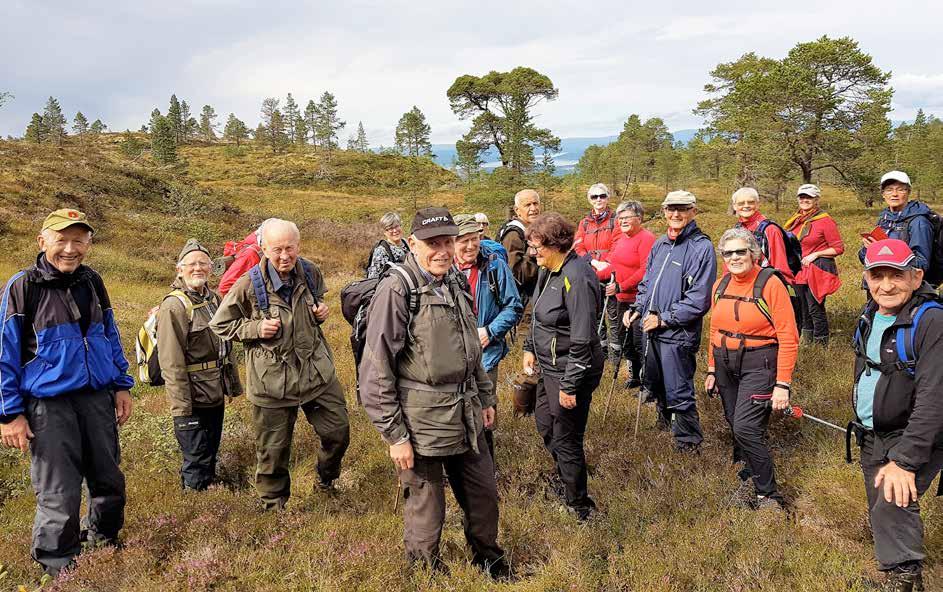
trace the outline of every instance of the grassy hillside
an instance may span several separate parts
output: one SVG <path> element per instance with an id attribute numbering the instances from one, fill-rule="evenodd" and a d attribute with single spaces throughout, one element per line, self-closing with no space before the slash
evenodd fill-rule
<path id="1" fill-rule="evenodd" d="M 286 512 L 262 515 L 249 483 L 255 463 L 246 400 L 235 400 L 227 414 L 220 471 L 239 485 L 198 494 L 180 494 L 176 445 L 162 389 L 135 387 L 136 410 L 121 433 L 129 499 L 123 551 L 103 550 L 82 556 L 77 570 L 52 586 L 57 590 L 254 589 L 329 590 L 556 590 L 697 591 L 866 590 L 866 580 L 875 576 L 860 472 L 844 464 L 841 436 L 792 419 L 774 419 L 771 438 L 779 480 L 795 511 L 786 519 L 728 507 L 728 498 L 736 484 L 728 432 L 718 400 L 699 398 L 707 440 L 700 458 L 676 456 L 669 437 L 654 430 L 655 411 L 644 407 L 639 441 L 632 441 L 636 399 L 617 387 L 607 424 L 601 419 L 611 373 L 597 391 L 585 441 L 591 470 L 590 491 L 603 510 L 598 519 L 582 527 L 545 494 L 546 478 L 553 468 L 537 437 L 532 418 L 512 419 L 509 384 L 502 379 L 497 440 L 502 541 L 521 579 L 496 586 L 468 565 L 459 511 L 451 504 L 442 545 L 452 576 L 409 575 L 402 557 L 401 512 L 393 513 L 395 476 L 384 445 L 354 401 L 354 371 L 336 296 L 342 286 L 360 273 L 358 266 L 379 234 L 373 222 L 386 210 L 399 210 L 408 222 L 413 205 L 443 204 L 460 211 L 464 197 L 447 172 L 430 171 L 420 192 L 403 162 L 355 162 L 346 155 L 335 155 L 336 177 L 317 179 L 321 156 L 274 156 L 251 150 L 236 154 L 220 146 L 192 147 L 180 151 L 188 164 L 181 174 L 122 158 L 109 140 L 92 147 L 69 146 L 61 150 L 0 141 L 0 278 L 30 263 L 35 254 L 35 235 L 44 213 L 58 206 L 85 208 L 100 231 L 87 263 L 102 271 L 113 298 L 127 351 L 148 309 L 158 301 L 172 277 L 174 255 L 189 235 L 219 246 L 227 238 L 241 237 L 268 215 L 296 219 L 303 232 L 302 252 L 326 269 L 333 313 L 324 327 L 337 357 L 339 378 L 347 388 L 353 439 L 335 497 L 314 491 L 317 441 L 303 421 L 295 432 L 292 500 Z M 839 219 L 849 252 L 838 260 L 845 286 L 827 303 L 834 329 L 831 349 L 803 348 L 793 400 L 815 415 L 846 422 L 853 356 L 847 341 L 863 297 L 858 289 L 857 232 L 872 228 L 876 211 L 863 211 L 853 197 L 826 187 L 823 205 Z M 36 585 L 38 570 L 28 557 L 34 502 L 29 483 L 29 461 L 17 452 L 0 451 L 0 562 L 9 568 L 3 583 Z M 726 213 L 727 187 L 691 186 L 704 206 L 698 222 L 716 239 L 733 221 Z M 924 504 L 931 564 L 928 589 L 942 585 L 943 519 L 938 501 L 926 497 Z M 574 218 L 586 205 L 578 189 L 546 196 L 553 208 Z M 654 209 L 664 192 L 652 186 L 641 187 L 646 206 Z M 404 186 L 369 177 L 362 171 L 385 166 L 383 178 L 407 179 Z M 519 365 L 519 343 L 503 366 L 502 378 Z M 648 225 L 659 233 L 664 227 L 657 219 Z"/>

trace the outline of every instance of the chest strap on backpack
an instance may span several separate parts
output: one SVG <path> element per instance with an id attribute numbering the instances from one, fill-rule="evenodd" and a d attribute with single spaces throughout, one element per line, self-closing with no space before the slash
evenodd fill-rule
<path id="1" fill-rule="evenodd" d="M 221 361 L 218 359 L 205 362 L 192 364 L 186 366 L 186 371 L 189 373 L 193 373 L 198 372 L 204 370 L 218 368 L 221 366 Z"/>

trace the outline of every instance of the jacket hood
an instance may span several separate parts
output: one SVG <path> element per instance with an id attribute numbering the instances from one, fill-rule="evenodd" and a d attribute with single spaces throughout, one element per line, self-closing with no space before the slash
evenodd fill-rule
<path id="1" fill-rule="evenodd" d="M 919 215 L 928 215 L 931 211 L 928 205 L 922 202 L 916 200 L 912 200 L 907 203 L 902 211 L 898 213 L 893 212 L 888 208 L 884 208 L 882 215 L 885 217 L 893 219 L 908 217 Z"/>

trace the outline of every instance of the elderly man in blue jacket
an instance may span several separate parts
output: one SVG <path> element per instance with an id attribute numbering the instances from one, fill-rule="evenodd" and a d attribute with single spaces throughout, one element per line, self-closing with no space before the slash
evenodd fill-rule
<path id="1" fill-rule="evenodd" d="M 3 321 L 0 330 L 0 435 L 4 446 L 31 452 L 31 481 L 38 500 L 32 540 L 32 556 L 52 577 L 71 565 L 83 545 L 115 544 L 124 520 L 125 478 L 119 467 L 118 427 L 131 416 L 130 389 L 133 385 L 109 298 L 100 275 L 81 263 L 90 249 L 93 231 L 84 214 L 74 209 L 56 210 L 46 218 L 38 238 L 40 251 L 35 265 L 14 275 L 8 282 L 0 300 Z M 81 531 L 79 520 L 83 478 L 89 487 L 88 512 Z"/>
<path id="2" fill-rule="evenodd" d="M 499 364 L 509 351 L 506 339 L 507 333 L 518 324 L 523 314 L 523 304 L 510 268 L 507 262 L 507 252 L 500 243 L 489 240 L 481 240 L 476 215 L 460 214 L 454 218 L 459 229 L 456 242 L 455 265 L 466 277 L 474 302 L 474 309 L 477 315 L 479 337 L 483 351 L 482 363 L 492 382 L 496 397 Z M 485 437 L 490 453 L 494 459 L 493 423 L 491 428 L 485 428 Z"/>
<path id="3" fill-rule="evenodd" d="M 640 315 L 645 339 L 642 347 L 645 357 L 643 386 L 655 397 L 659 413 L 659 427 L 672 430 L 678 451 L 698 453 L 703 437 L 696 406 L 694 386 L 695 358 L 700 342 L 703 316 L 710 310 L 712 285 L 715 280 L 717 265 L 712 240 L 699 229 L 695 221 L 697 212 L 696 197 L 687 191 L 675 191 L 667 194 L 662 206 L 668 229 L 655 243 L 648 257 L 645 276 L 638 287 L 638 296 L 632 309 L 625 314 L 623 321 L 627 327 Z"/>

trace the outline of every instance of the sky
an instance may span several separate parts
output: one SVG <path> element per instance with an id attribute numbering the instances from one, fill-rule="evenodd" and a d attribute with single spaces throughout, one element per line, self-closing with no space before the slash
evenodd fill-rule
<path id="1" fill-rule="evenodd" d="M 434 143 L 454 143 L 470 126 L 451 112 L 445 92 L 458 76 L 528 66 L 548 76 L 559 90 L 559 99 L 536 107 L 536 123 L 563 138 L 616 135 L 629 114 L 663 118 L 672 131 L 700 126 L 693 112 L 714 67 L 749 52 L 780 59 L 797 43 L 828 37 L 852 36 L 881 69 L 892 72 L 893 120 L 910 120 L 918 108 L 943 117 L 943 61 L 939 57 L 939 25 L 943 20 L 943 1 L 723 1 L 708 9 L 704 1 L 521 1 L 431 2 L 424 0 L 335 1 L 171 0 L 161 3 L 132 0 L 4 0 L 0 25 L 0 87 L 15 97 L 0 109 L 0 136 L 21 136 L 33 112 L 41 112 L 48 96 L 56 96 L 70 122 L 78 110 L 91 121 L 100 117 L 113 131 L 138 130 L 156 106 L 164 113 L 171 93 L 188 102 L 196 115 L 205 103 L 214 106 L 221 125 L 230 111 L 254 128 L 259 121 L 261 100 L 291 93 L 302 106 L 328 90 L 338 98 L 340 116 L 349 124 L 341 133 L 342 144 L 362 120 L 371 146 L 391 145 L 397 119 L 416 104 L 427 117 Z"/>

